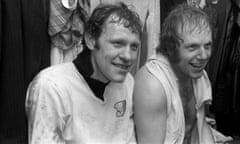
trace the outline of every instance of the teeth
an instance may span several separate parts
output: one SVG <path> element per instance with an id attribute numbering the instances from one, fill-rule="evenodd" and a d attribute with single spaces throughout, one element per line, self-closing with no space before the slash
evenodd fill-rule
<path id="1" fill-rule="evenodd" d="M 203 66 L 193 65 L 194 67 L 201 68 Z"/>
<path id="2" fill-rule="evenodd" d="M 121 68 L 126 69 L 127 69 L 127 66 L 123 65 L 120 65 Z"/>
<path id="3" fill-rule="evenodd" d="M 201 68 L 204 67 L 204 64 L 192 64 L 193 67 Z"/>
<path id="4" fill-rule="evenodd" d="M 127 69 L 129 67 L 127 65 L 117 64 L 116 65 L 116 66 L 122 68 L 123 69 Z"/>

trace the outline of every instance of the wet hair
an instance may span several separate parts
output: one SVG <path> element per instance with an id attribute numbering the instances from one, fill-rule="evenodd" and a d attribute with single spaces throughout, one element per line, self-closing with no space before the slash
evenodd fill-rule
<path id="1" fill-rule="evenodd" d="M 207 29 L 213 30 L 212 29 L 212 28 L 210 20 L 208 15 L 200 9 L 193 7 L 195 6 L 190 6 L 185 3 L 177 5 L 173 10 L 172 10 L 164 21 L 161 31 L 160 39 L 160 43 L 156 50 L 158 52 L 156 53 L 161 53 L 166 56 L 168 57 L 171 62 L 177 62 L 178 60 L 178 54 L 177 47 L 178 49 L 182 40 L 181 35 L 182 33 L 187 31 L 192 32 L 197 30 L 197 31 L 201 32 Z"/>
<path id="2" fill-rule="evenodd" d="M 97 7 L 93 11 L 91 16 L 87 22 L 85 28 L 85 34 L 87 34 L 93 38 L 95 40 L 97 40 L 101 34 L 102 30 L 103 32 L 104 27 L 107 23 L 105 22 L 114 23 L 118 23 L 123 24 L 123 25 L 134 33 L 139 34 L 140 38 L 142 34 L 142 23 L 137 13 L 128 8 L 128 6 L 121 2 L 120 3 L 114 4 L 101 4 Z M 114 17 L 112 18 L 109 20 L 110 17 Z"/>

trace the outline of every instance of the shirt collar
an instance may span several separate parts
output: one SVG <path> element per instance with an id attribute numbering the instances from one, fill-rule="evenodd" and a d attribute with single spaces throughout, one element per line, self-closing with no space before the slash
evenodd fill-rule
<path id="1" fill-rule="evenodd" d="M 78 71 L 84 78 L 85 79 L 89 86 L 96 96 L 102 100 L 104 100 L 104 98 L 103 96 L 105 88 L 109 82 L 105 83 L 102 82 L 98 80 L 94 79 L 90 77 L 93 73 L 93 67 L 91 61 L 91 51 L 88 49 L 84 49 L 78 56 L 74 61 L 73 59 L 73 63 L 76 67 Z"/>
<path id="2" fill-rule="evenodd" d="M 87 49 L 84 49 L 78 56 L 75 60 L 73 60 L 74 65 L 75 65 L 78 70 L 83 76 L 84 77 L 90 77 L 93 73 L 93 69 L 91 61 L 91 51 Z"/>

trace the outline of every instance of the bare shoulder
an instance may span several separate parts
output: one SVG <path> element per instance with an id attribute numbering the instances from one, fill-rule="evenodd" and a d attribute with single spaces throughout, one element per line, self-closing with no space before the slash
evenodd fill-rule
<path id="1" fill-rule="evenodd" d="M 145 67 L 147 66 L 143 66 L 136 74 L 135 77 L 134 96 L 134 103 L 137 104 L 144 105 L 150 108 L 150 107 L 159 109 L 160 108 L 166 108 L 167 102 L 167 100 L 166 96 L 162 83 Z"/>
<path id="2" fill-rule="evenodd" d="M 164 139 L 166 131 L 167 111 L 167 98 L 162 84 L 144 65 L 137 73 L 135 76 L 135 83 L 133 100 L 134 108 L 134 119 L 136 126 L 136 132 L 139 144 L 148 143 L 164 143 Z"/>

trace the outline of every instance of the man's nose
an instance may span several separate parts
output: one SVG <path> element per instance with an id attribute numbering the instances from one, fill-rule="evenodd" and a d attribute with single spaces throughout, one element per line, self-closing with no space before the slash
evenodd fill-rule
<path id="1" fill-rule="evenodd" d="M 203 60 L 208 59 L 211 53 L 211 51 L 210 50 L 205 48 L 205 47 L 202 46 L 199 51 L 198 58 Z"/>
<path id="2" fill-rule="evenodd" d="M 131 60 L 132 56 L 130 48 L 130 46 L 126 46 L 122 51 L 120 55 L 120 58 L 126 61 L 127 61 Z"/>

